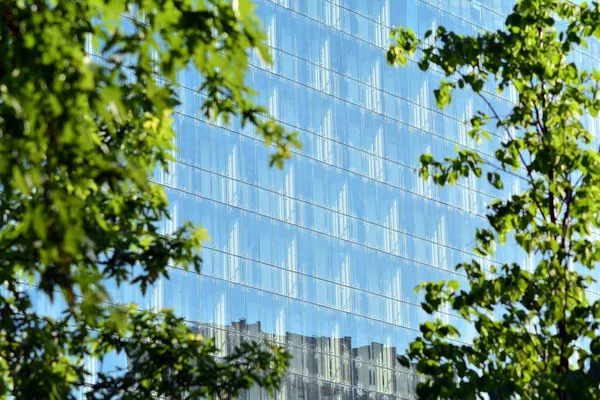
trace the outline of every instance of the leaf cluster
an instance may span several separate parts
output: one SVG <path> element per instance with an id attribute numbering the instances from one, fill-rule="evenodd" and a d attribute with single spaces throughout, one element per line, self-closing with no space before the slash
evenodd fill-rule
<path id="1" fill-rule="evenodd" d="M 472 343 L 461 342 L 457 329 L 438 318 L 421 326 L 423 336 L 415 341 L 401 361 L 406 366 L 414 365 L 424 378 L 417 388 L 420 398 L 500 399 L 517 398 L 595 399 L 600 397 L 598 380 L 600 304 L 590 293 L 600 256 L 597 234 L 600 223 L 600 159 L 597 139 L 583 121 L 597 117 L 600 106 L 600 71 L 583 69 L 573 60 L 576 53 L 585 50 L 587 42 L 600 39 L 600 10 L 597 2 L 578 4 L 561 0 L 518 0 L 501 30 L 466 37 L 440 28 L 421 39 L 403 29 L 394 30 L 392 36 L 395 41 L 388 52 L 388 61 L 404 65 L 408 57 L 420 50 L 419 66 L 424 70 L 435 68 L 447 77 L 434 93 L 439 107 L 449 105 L 454 90 L 468 90 L 488 106 L 468 122 L 471 137 L 480 140 L 490 137 L 490 131 L 502 139 L 490 162 L 473 149 L 458 149 L 457 156 L 439 160 L 428 154 L 421 156 L 421 175 L 441 185 L 450 185 L 468 176 L 483 177 L 498 191 L 498 198 L 488 209 L 489 228 L 477 230 L 475 251 L 481 258 L 455 267 L 467 276 L 468 288 L 461 290 L 452 282 L 429 283 L 422 286 L 425 291 L 424 310 L 434 314 L 443 307 L 465 319 L 476 333 Z M 533 258 L 534 266 L 494 261 L 495 249 L 508 241 L 515 243 Z M 507 115 L 501 115 L 490 100 L 494 93 L 512 92 L 514 101 Z M 525 183 L 524 191 L 510 192 L 503 184 L 503 176 L 516 176 Z"/>
<path id="2" fill-rule="evenodd" d="M 198 339 L 191 328 L 170 313 L 157 314 L 110 305 L 104 282 L 109 279 L 144 292 L 161 277 L 168 278 L 168 265 L 199 270 L 201 265 L 201 243 L 208 238 L 206 231 L 187 223 L 167 234 L 159 227 L 169 216 L 165 191 L 149 179 L 157 169 L 166 169 L 175 152 L 172 112 L 178 106 L 177 77 L 187 67 L 198 72 L 202 109 L 208 118 L 239 119 L 242 124 L 251 124 L 266 142 L 276 147 L 271 162 L 279 166 L 299 144 L 295 135 L 264 117 L 265 110 L 251 102 L 252 90 L 244 81 L 252 50 L 269 62 L 265 38 L 250 1 L 134 0 L 34 1 L 4 0 L 0 2 L 0 280 L 4 285 L 0 298 L 0 397 L 72 399 L 75 388 L 82 387 L 92 376 L 85 359 L 101 359 L 111 351 L 126 352 L 133 370 L 112 377 L 99 375 L 95 398 L 149 398 L 149 394 L 195 397 L 225 393 L 235 394 L 255 383 L 272 390 L 278 387 L 288 356 L 279 349 L 267 350 L 257 345 L 245 344 L 226 360 L 217 361 L 213 342 Z M 54 319 L 34 312 L 32 301 L 37 291 L 28 289 L 26 282 L 35 284 L 49 298 L 64 305 L 65 313 Z"/>

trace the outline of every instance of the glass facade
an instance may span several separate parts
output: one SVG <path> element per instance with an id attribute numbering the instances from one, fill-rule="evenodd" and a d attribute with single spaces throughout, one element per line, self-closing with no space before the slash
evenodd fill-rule
<path id="1" fill-rule="evenodd" d="M 426 151 L 441 157 L 455 153 L 455 146 L 475 147 L 462 122 L 484 107 L 480 100 L 458 91 L 451 106 L 441 112 L 436 107 L 432 92 L 442 75 L 421 72 L 414 62 L 399 70 L 385 65 L 390 26 L 405 25 L 420 35 L 439 24 L 460 33 L 473 34 L 479 30 L 500 28 L 512 4 L 511 0 L 256 0 L 275 61 L 269 67 L 254 57 L 248 79 L 257 92 L 257 102 L 266 105 L 271 115 L 291 130 L 298 130 L 304 146 L 281 170 L 268 167 L 269 150 L 248 130 L 235 123 L 207 122 L 200 110 L 199 77 L 191 68 L 180 76 L 182 104 L 176 116 L 179 152 L 168 173 L 157 173 L 156 180 L 167 189 L 173 219 L 163 226 L 167 233 L 186 219 L 207 228 L 212 238 L 203 251 L 204 265 L 201 275 L 172 268 L 170 280 L 163 280 L 144 296 L 125 287 L 112 290 L 115 301 L 138 303 L 146 308 L 173 307 L 207 336 L 214 336 L 224 353 L 245 338 L 267 338 L 286 346 L 293 355 L 290 371 L 277 399 L 413 399 L 416 376 L 399 366 L 395 359 L 419 333 L 419 324 L 429 319 L 413 290 L 421 280 L 464 279 L 453 271 L 454 264 L 475 257 L 472 251 L 475 228 L 485 223 L 483 216 L 492 194 L 475 180 L 444 190 L 420 179 L 416 171 L 419 156 Z M 489 101 L 504 115 L 514 94 L 509 91 L 501 95 L 487 94 Z M 494 260 L 481 260 L 482 264 L 515 259 L 514 247 L 505 246 Z M 467 341 L 471 329 L 456 315 L 441 314 L 462 330 Z M 479 148 L 485 158 L 500 139 L 496 136 Z M 505 181 L 504 196 L 519 190 L 521 181 Z M 248 399 L 268 398 L 257 388 L 245 394 Z M 97 368 L 109 370 L 124 359 L 107 360 Z M 580 63 L 592 63 L 592 59 L 582 54 Z M 526 266 L 533 260 L 517 255 Z"/>
<path id="2" fill-rule="evenodd" d="M 448 191 L 420 181 L 415 168 L 421 153 L 432 152 L 439 156 L 454 152 L 455 145 L 472 146 L 462 121 L 483 105 L 458 92 L 455 103 L 442 113 L 436 109 L 432 92 L 441 77 L 435 73 L 423 74 L 414 63 L 400 70 L 385 65 L 390 26 L 407 25 L 420 35 L 438 24 L 466 34 L 500 26 L 511 2 L 497 0 L 477 1 L 363 0 L 257 0 L 258 12 L 266 30 L 275 63 L 269 67 L 255 57 L 248 79 L 257 92 L 257 101 L 267 107 L 271 115 L 291 130 L 298 130 L 304 146 L 281 170 L 267 168 L 269 150 L 249 131 L 242 130 L 237 124 L 208 123 L 199 111 L 198 78 L 192 70 L 180 76 L 182 105 L 176 118 L 179 153 L 169 172 L 156 177 L 168 192 L 173 220 L 165 225 L 166 232 L 188 219 L 207 228 L 212 238 L 203 252 L 204 264 L 201 276 L 173 268 L 170 280 L 163 280 L 146 299 L 120 299 L 146 302 L 148 307 L 173 307 L 207 335 L 215 336 L 224 353 L 244 337 L 269 339 L 286 346 L 293 356 L 290 372 L 277 398 L 286 399 L 408 399 L 413 395 L 417 377 L 397 364 L 396 357 L 419 333 L 419 325 L 429 317 L 419 307 L 419 296 L 412 290 L 424 280 L 459 279 L 452 266 L 471 256 L 474 228 L 483 224 L 483 212 L 491 197 L 472 182 Z M 508 108 L 510 98 L 490 97 L 500 110 Z M 444 316 L 465 331 L 469 328 L 457 317 L 449 314 Z M 246 394 L 249 399 L 267 398 L 257 389 Z"/>

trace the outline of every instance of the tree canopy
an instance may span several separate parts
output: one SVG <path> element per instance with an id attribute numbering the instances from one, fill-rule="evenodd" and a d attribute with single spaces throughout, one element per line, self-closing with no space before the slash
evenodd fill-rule
<path id="1" fill-rule="evenodd" d="M 121 1 L 107 0 L 1 0 L 0 5 L 0 245 L 0 398 L 73 399 L 76 389 L 89 384 L 88 398 L 148 399 L 152 396 L 195 398 L 202 396 L 232 396 L 256 383 L 271 391 L 278 386 L 290 357 L 280 348 L 261 344 L 245 343 L 221 360 L 212 340 L 201 336 L 183 320 L 167 310 L 147 310 L 112 304 L 104 283 L 108 279 L 145 290 L 162 277 L 168 278 L 168 265 L 199 270 L 201 263 L 200 245 L 208 236 L 204 230 L 187 223 L 166 236 L 160 232 L 159 222 L 169 218 L 165 192 L 149 180 L 156 168 L 166 169 L 174 151 L 171 112 L 179 103 L 176 90 L 178 72 L 191 66 L 201 77 L 202 109 L 208 118 L 236 119 L 252 126 L 268 145 L 273 145 L 272 164 L 280 165 L 299 144 L 295 136 L 264 116 L 265 110 L 251 101 L 252 91 L 244 82 L 250 52 L 256 52 L 268 63 L 269 54 L 251 2 L 216 0 Z M 85 359 L 101 359 L 114 351 L 126 354 L 130 367 L 116 374 L 99 373 L 93 380 Z M 34 311 L 37 288 L 65 310 L 54 318 Z"/>
<path id="2" fill-rule="evenodd" d="M 428 153 L 421 157 L 423 177 L 441 185 L 451 185 L 468 176 L 480 177 L 497 189 L 498 199 L 490 205 L 487 214 L 488 227 L 476 232 L 476 253 L 492 261 L 497 247 L 509 240 L 531 255 L 535 263 L 531 268 L 512 262 L 482 264 L 476 260 L 456 265 L 457 271 L 466 276 L 468 287 L 460 289 L 456 281 L 421 284 L 426 296 L 422 306 L 434 317 L 421 326 L 422 337 L 414 341 L 401 361 L 405 365 L 414 365 L 423 378 L 417 389 L 421 399 L 532 399 L 600 399 L 600 305 L 595 278 L 600 255 L 598 232 L 600 225 L 600 163 L 597 116 L 600 109 L 600 71 L 592 67 L 599 59 L 581 57 L 592 43 L 597 52 L 600 35 L 600 11 L 598 2 L 576 4 L 566 0 L 518 0 L 501 30 L 464 36 L 439 27 L 420 38 L 401 26 L 393 31 L 394 42 L 387 53 L 389 63 L 404 65 L 410 57 L 417 57 L 421 70 L 435 69 L 446 76 L 434 94 L 439 108 L 450 104 L 454 90 L 467 90 L 486 104 L 468 122 L 471 138 L 484 141 L 492 134 L 502 137 L 489 158 L 472 148 L 458 148 L 455 156 L 440 160 Z M 466 319 L 476 331 L 472 343 L 465 343 L 457 329 L 440 318 L 440 311 L 449 312 Z M 490 100 L 494 94 L 514 93 L 510 109 L 504 114 Z M 508 174 L 515 175 L 525 184 L 523 190 L 513 192 L 501 190 Z"/>

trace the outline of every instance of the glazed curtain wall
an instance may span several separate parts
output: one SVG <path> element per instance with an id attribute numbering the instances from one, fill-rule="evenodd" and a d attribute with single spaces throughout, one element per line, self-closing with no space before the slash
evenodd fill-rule
<path id="1" fill-rule="evenodd" d="M 394 69 L 386 65 L 385 56 L 390 26 L 407 25 L 419 34 L 440 25 L 465 34 L 501 27 L 512 1 L 422 0 L 257 0 L 258 11 L 269 36 L 275 63 L 269 67 L 255 57 L 248 79 L 257 92 L 257 98 L 279 122 L 300 133 L 304 148 L 280 170 L 268 168 L 269 149 L 237 123 L 207 122 L 199 109 L 202 95 L 195 92 L 201 78 L 191 69 L 179 76 L 181 105 L 176 114 L 179 152 L 168 173 L 157 173 L 155 179 L 167 189 L 173 219 L 164 223 L 165 234 L 187 219 L 206 227 L 212 238 L 203 251 L 204 265 L 201 275 L 172 268 L 170 280 L 163 280 L 143 296 L 132 288 L 111 286 L 114 301 L 138 303 L 147 308 L 173 307 L 206 335 L 215 336 L 224 353 L 245 338 L 267 338 L 288 346 L 294 357 L 288 379 L 277 397 L 283 399 L 410 399 L 417 379 L 394 361 L 418 333 L 418 326 L 429 317 L 421 309 L 414 288 L 422 280 L 463 279 L 453 271 L 454 264 L 473 257 L 472 248 L 475 228 L 483 225 L 485 208 L 492 199 L 489 188 L 473 180 L 450 189 L 441 189 L 419 179 L 415 169 L 421 153 L 453 154 L 456 145 L 474 147 L 462 122 L 484 106 L 482 101 L 457 91 L 454 103 L 442 112 L 436 109 L 432 93 L 441 76 L 435 72 L 422 73 L 413 61 L 407 68 Z M 499 261 L 516 260 L 527 266 L 534 261 L 509 244 L 500 250 L 496 260 L 479 260 L 485 265 Z M 514 92 L 485 95 L 500 113 L 508 110 Z M 576 61 L 587 67 L 597 62 L 600 51 L 596 43 Z M 97 368 L 108 371 L 127 362 L 122 355 L 97 364 Z M 442 315 L 462 329 L 467 342 L 472 331 L 458 316 Z M 514 178 L 497 197 L 519 192 L 520 180 Z M 486 157 L 502 137 L 493 136 L 493 142 L 477 148 Z M 57 307 L 40 298 L 38 306 L 50 313 Z M 258 389 L 245 394 L 248 399 L 267 398 Z M 598 120 L 588 120 L 591 129 L 598 133 Z"/>

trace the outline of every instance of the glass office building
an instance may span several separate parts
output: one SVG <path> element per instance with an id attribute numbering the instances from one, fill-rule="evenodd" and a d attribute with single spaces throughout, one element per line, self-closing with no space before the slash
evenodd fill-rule
<path id="1" fill-rule="evenodd" d="M 456 145 L 474 147 L 462 122 L 484 105 L 466 93 L 456 92 L 455 101 L 443 113 L 436 109 L 432 92 L 441 77 L 436 72 L 422 73 L 413 61 L 406 68 L 394 69 L 385 64 L 390 26 L 405 25 L 420 35 L 439 25 L 470 35 L 482 29 L 499 29 L 512 4 L 511 0 L 255 0 L 275 61 L 268 67 L 255 57 L 248 79 L 257 90 L 257 102 L 267 106 L 271 115 L 291 130 L 298 130 L 304 146 L 281 170 L 268 168 L 269 151 L 250 129 L 205 120 L 199 108 L 201 97 L 194 92 L 201 78 L 192 70 L 181 74 L 181 105 L 176 118 L 179 152 L 168 174 L 157 174 L 157 180 L 167 188 L 173 220 L 164 225 L 167 232 L 186 219 L 208 228 L 212 238 L 202 253 L 205 259 L 202 275 L 173 268 L 170 280 L 164 280 L 143 298 L 137 297 L 121 287 L 112 294 L 115 299 L 138 302 L 148 307 L 173 307 L 207 336 L 214 336 L 224 353 L 246 338 L 268 339 L 286 346 L 294 357 L 278 399 L 413 399 L 417 376 L 399 366 L 395 359 L 419 333 L 419 324 L 427 319 L 413 290 L 420 281 L 463 278 L 452 271 L 456 263 L 471 258 L 475 227 L 483 226 L 485 208 L 492 198 L 487 188 L 472 180 L 450 189 L 441 189 L 419 179 L 416 169 L 420 153 L 431 152 L 440 157 L 454 153 Z M 488 99 L 502 113 L 510 107 L 510 92 L 503 97 L 489 94 Z M 469 328 L 455 315 L 441 314 L 465 332 L 464 340 L 469 339 Z M 505 193 L 519 190 L 519 180 L 505 182 Z M 246 393 L 248 399 L 267 398 L 258 388 Z M 485 157 L 500 138 L 479 148 Z M 497 259 L 507 261 L 511 248 L 502 248 Z M 524 256 L 519 258 L 526 265 L 531 261 Z"/>
<path id="2" fill-rule="evenodd" d="M 454 153 L 456 146 L 475 147 L 463 123 L 485 104 L 467 93 L 456 92 L 453 103 L 442 112 L 436 108 L 432 92 L 442 77 L 434 71 L 423 74 L 412 60 L 406 68 L 394 69 L 385 62 L 390 26 L 408 26 L 420 36 L 439 25 L 460 33 L 473 34 L 483 29 L 500 29 L 514 1 L 510 0 L 255 0 L 275 62 L 267 66 L 255 57 L 247 80 L 257 91 L 257 102 L 267 107 L 271 115 L 290 130 L 298 130 L 304 146 L 281 170 L 268 168 L 269 151 L 250 129 L 217 121 L 207 121 L 201 111 L 200 77 L 192 68 L 180 75 L 180 106 L 175 117 L 179 151 L 168 173 L 156 173 L 156 181 L 166 187 L 173 219 L 163 224 L 167 233 L 185 220 L 207 227 L 213 239 L 205 244 L 202 275 L 172 267 L 169 280 L 162 280 L 144 295 L 125 286 L 110 285 L 112 299 L 123 303 L 135 302 L 146 308 L 172 307 L 206 336 L 213 336 L 224 354 L 245 339 L 267 339 L 286 346 L 293 356 L 290 371 L 276 398 L 287 400 L 413 399 L 417 377 L 396 362 L 396 358 L 419 333 L 419 324 L 429 319 L 413 290 L 422 280 L 465 280 L 452 269 L 459 262 L 473 258 L 474 228 L 484 225 L 485 206 L 493 199 L 488 187 L 473 179 L 446 190 L 418 178 L 418 156 L 428 151 L 440 158 Z M 507 245 L 499 250 L 496 260 L 479 260 L 483 264 L 512 260 L 528 266 L 534 261 Z M 485 95 L 501 115 L 507 113 L 514 92 Z M 34 298 L 36 311 L 56 316 L 64 307 L 40 295 Z M 127 364 L 124 353 L 94 364 L 92 371 L 110 371 Z M 577 53 L 577 62 L 588 69 L 599 61 L 600 47 L 596 42 L 589 50 L 596 58 Z M 463 332 L 462 339 L 469 341 L 470 329 L 457 315 L 440 313 Z M 520 181 L 507 175 L 501 197 L 520 190 Z M 244 395 L 248 399 L 267 399 L 266 394 L 256 387 Z M 487 158 L 500 138 L 476 148 Z M 595 132 L 600 134 L 600 124 L 595 119 Z"/>
<path id="3" fill-rule="evenodd" d="M 396 358 L 419 333 L 419 324 L 429 317 L 419 308 L 419 297 L 412 291 L 421 280 L 459 279 L 452 271 L 456 262 L 471 258 L 474 228 L 483 224 L 483 212 L 491 197 L 472 182 L 445 191 L 420 180 L 415 168 L 420 154 L 430 151 L 439 156 L 453 152 L 455 145 L 470 146 L 462 121 L 483 105 L 458 92 L 454 104 L 442 113 L 436 109 L 432 92 L 440 78 L 436 73 L 423 74 L 413 62 L 401 70 L 387 66 L 385 58 L 390 26 L 407 25 L 420 35 L 439 24 L 466 34 L 501 26 L 510 1 L 429 0 L 257 0 L 257 10 L 267 32 L 275 63 L 268 67 L 255 57 L 248 79 L 257 92 L 257 102 L 267 106 L 271 115 L 291 130 L 299 131 L 304 148 L 280 170 L 268 168 L 269 151 L 251 130 L 242 130 L 237 124 L 207 123 L 199 109 L 201 99 L 193 90 L 200 82 L 193 69 L 181 75 L 181 106 L 176 120 L 180 153 L 169 174 L 156 177 L 167 188 L 173 220 L 164 227 L 168 231 L 188 219 L 207 228 L 212 236 L 203 253 L 205 259 L 202 275 L 176 269 L 143 300 L 150 307 L 173 307 L 207 335 L 214 336 L 224 352 L 244 338 L 269 339 L 286 346 L 293 356 L 290 372 L 277 397 L 283 399 L 409 399 L 414 392 L 416 376 L 398 365 Z M 500 110 L 508 106 L 508 98 L 490 97 Z M 257 388 L 246 394 L 249 399 L 267 398 Z M 467 329 L 457 316 L 446 315 L 456 326 Z"/>

